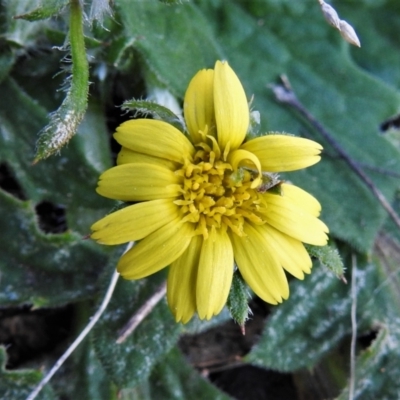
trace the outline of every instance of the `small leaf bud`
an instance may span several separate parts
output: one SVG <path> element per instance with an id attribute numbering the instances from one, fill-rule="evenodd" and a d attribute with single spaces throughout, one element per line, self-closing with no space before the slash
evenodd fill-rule
<path id="1" fill-rule="evenodd" d="M 340 32 L 342 37 L 348 42 L 358 47 L 361 47 L 361 45 L 358 37 L 354 29 L 350 24 L 343 20 L 341 20 L 340 23 Z"/>
<path id="2" fill-rule="evenodd" d="M 321 9 L 324 16 L 327 22 L 332 26 L 339 30 L 340 30 L 340 19 L 335 9 L 330 5 L 324 2 L 321 2 Z"/>

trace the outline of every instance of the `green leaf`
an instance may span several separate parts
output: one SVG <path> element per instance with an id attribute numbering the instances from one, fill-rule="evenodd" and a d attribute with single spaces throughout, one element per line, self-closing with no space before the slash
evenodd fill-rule
<path id="1" fill-rule="evenodd" d="M 0 398 L 14 400 L 26 400 L 27 397 L 39 382 L 42 378 L 42 374 L 38 371 L 25 369 L 25 370 L 11 371 L 5 370 L 6 356 L 6 352 L 4 348 L 0 346 Z M 54 400 L 56 399 L 50 387 L 46 386 L 37 398 L 39 400 Z"/>
<path id="2" fill-rule="evenodd" d="M 144 114 L 144 116 L 152 116 L 153 118 L 161 120 L 170 124 L 174 126 L 183 133 L 184 127 L 180 118 L 169 109 L 161 105 L 151 101 L 143 100 L 137 100 L 133 99 L 124 102 L 121 106 L 123 110 L 127 110 L 136 111 L 137 113 Z"/>
<path id="3" fill-rule="evenodd" d="M 178 339 L 182 325 L 176 324 L 166 303 L 165 299 L 160 302 L 129 337 L 121 344 L 116 343 L 119 331 L 139 308 L 154 292 L 164 278 L 163 273 L 138 281 L 126 281 L 121 278 L 116 287 L 112 300 L 102 318 L 93 330 L 93 343 L 98 357 L 109 378 L 120 388 L 125 387 L 133 387 L 146 379 L 157 362 L 168 353 Z"/>
<path id="4" fill-rule="evenodd" d="M 15 19 L 14 17 L 28 12 L 37 1 L 15 0 L 5 0 L 1 6 L 2 8 L 2 14 L 4 14 L 4 20 L 1 27 L 1 30 L 5 38 L 10 45 L 16 48 L 27 48 L 33 46 L 40 36 L 40 33 L 44 26 L 42 22 L 31 24 L 26 21 Z"/>
<path id="5" fill-rule="evenodd" d="M 35 133 L 45 120 L 46 112 L 38 103 L 34 101 L 11 79 L 7 79 L 1 84 L 0 89 L 3 94 L 0 98 L 0 162 L 8 166 L 21 188 L 22 195 L 30 201 L 22 202 L 3 192 L 0 193 L 0 207 L 4 217 L 1 221 L 1 227 L 8 233 L 0 243 L 4 256 L 0 262 L 5 275 L 3 279 L 4 289 L 1 296 L 1 304 L 13 304 L 32 303 L 37 306 L 44 305 L 50 306 L 78 300 L 95 294 L 99 272 L 106 263 L 107 258 L 106 249 L 89 241 L 82 240 L 83 235 L 89 234 L 89 226 L 97 219 L 104 215 L 111 206 L 111 202 L 105 201 L 94 192 L 99 174 L 110 164 L 105 129 L 99 106 L 95 104 L 91 107 L 79 134 L 62 156 L 45 162 L 32 167 L 31 162 L 34 150 Z M 43 201 L 47 201 L 65 206 L 67 226 L 74 231 L 58 235 L 46 235 L 37 227 L 35 205 Z M 11 97 L 18 106 L 8 100 Z"/>
<path id="6" fill-rule="evenodd" d="M 167 6 L 156 0 L 143 1 L 119 0 L 116 3 L 127 37 L 132 38 L 132 44 L 139 52 L 146 66 L 145 71 L 147 75 L 147 84 L 151 86 L 166 86 L 175 95 L 183 95 L 191 77 L 200 69 L 214 65 L 216 59 L 221 57 L 221 51 L 214 36 L 207 19 L 198 9 L 195 5 L 188 3 L 176 6 Z"/>
<path id="7" fill-rule="evenodd" d="M 400 338 L 396 327 L 392 327 L 382 326 L 380 330 L 379 334 L 370 347 L 363 352 L 356 360 L 356 372 L 354 378 L 354 399 L 360 399 L 371 400 L 378 399 L 387 400 L 396 399 L 400 391 L 400 383 L 398 379 L 400 368 L 398 361 L 400 356 Z M 349 393 L 349 388 L 347 387 L 336 400 L 345 400 L 350 398 Z"/>
<path id="8" fill-rule="evenodd" d="M 29 21 L 35 21 L 49 18 L 58 14 L 69 4 L 69 0 L 42 0 L 38 6 L 34 9 L 23 14 L 14 16 L 15 19 L 23 19 Z"/>
<path id="9" fill-rule="evenodd" d="M 189 1 L 187 0 L 159 0 L 159 1 L 168 5 L 172 5 L 181 4 L 185 1 Z"/>
<path id="10" fill-rule="evenodd" d="M 227 306 L 229 310 L 233 320 L 239 324 L 243 329 L 251 311 L 248 304 L 250 297 L 249 290 L 238 270 L 234 272 L 232 283 L 227 302 Z"/>
<path id="11" fill-rule="evenodd" d="M 364 51 L 352 51 L 351 56 L 359 67 L 363 70 L 381 80 L 392 87 L 399 87 L 400 83 L 400 72 L 396 65 L 399 60 L 398 54 L 392 50 L 392 39 L 396 37 L 400 27 L 400 23 L 397 16 L 400 11 L 400 4 L 395 0 L 388 0 L 384 6 L 378 2 L 370 2 L 373 9 L 364 7 L 357 7 L 357 12 L 354 12 L 354 5 L 350 3 L 336 6 L 342 15 L 351 15 L 351 23 L 357 27 L 357 32 L 365 45 L 363 45 Z M 376 55 L 382 54 L 382 49 L 385 49 L 383 58 Z M 375 100 L 371 106 L 375 107 Z M 364 21 L 370 21 L 367 25 Z"/>
<path id="12" fill-rule="evenodd" d="M 344 274 L 345 270 L 344 267 L 343 262 L 337 249 L 333 248 L 329 246 L 319 246 L 305 245 L 306 249 L 310 256 L 317 258 L 323 266 L 327 267 L 330 270 L 340 279 L 344 279 Z"/>
<path id="13" fill-rule="evenodd" d="M 286 372 L 312 367 L 344 338 L 351 333 L 351 319 L 350 315 L 351 303 L 350 287 L 320 268 L 316 268 L 309 277 L 302 281 L 291 281 L 291 294 L 288 300 L 274 310 L 273 314 L 269 319 L 259 342 L 245 359 L 250 362 L 260 366 Z M 357 301 L 360 306 L 357 311 L 359 327 L 359 333 L 367 329 L 377 317 L 376 310 L 371 301 L 371 295 L 379 286 L 382 278 L 375 265 L 360 261 L 357 273 Z M 384 301 L 374 297 L 374 303 L 382 306 Z M 380 293 L 380 297 L 385 293 Z"/>
<path id="14" fill-rule="evenodd" d="M 400 337 L 398 329 L 399 311 L 399 271 L 398 267 L 399 261 L 399 243 L 393 240 L 385 234 L 380 234 L 375 244 L 374 261 L 376 262 L 375 269 L 380 276 L 379 284 L 374 287 L 369 293 L 370 297 L 367 302 L 357 300 L 358 318 L 363 319 L 367 318 L 373 322 L 372 329 L 377 332 L 377 336 L 370 346 L 359 354 L 355 360 L 354 393 L 354 398 L 371 399 L 385 399 L 389 400 L 397 397 L 400 387 L 397 377 L 400 372 L 398 361 L 400 354 Z M 338 400 L 343 400 L 349 398 L 349 386 L 338 396 Z"/>
<path id="15" fill-rule="evenodd" d="M 156 366 L 151 375 L 149 384 L 150 392 L 150 397 L 140 397 L 144 400 L 159 399 L 167 400 L 204 399 L 227 400 L 231 398 L 224 394 L 202 377 L 199 374 L 193 367 L 189 366 L 183 356 L 177 348 L 173 348 L 166 358 Z"/>
<path id="16" fill-rule="evenodd" d="M 7 77 L 15 61 L 15 57 L 11 50 L 6 47 L 0 50 L 0 83 Z"/>
<path id="17" fill-rule="evenodd" d="M 54 306 L 67 303 L 91 296 L 96 293 L 96 284 L 100 271 L 105 264 L 107 258 L 97 245 L 87 240 L 83 240 L 81 235 L 69 232 L 55 235 L 42 233 L 37 226 L 37 215 L 30 201 L 20 201 L 0 190 L 0 211 L 3 216 L 0 220 L 0 230 L 8 233 L 0 243 L 0 249 L 3 256 L 0 261 L 2 276 L 2 290 L 0 294 L 0 304 L 5 305 L 15 305 L 30 303 L 36 306 Z"/>

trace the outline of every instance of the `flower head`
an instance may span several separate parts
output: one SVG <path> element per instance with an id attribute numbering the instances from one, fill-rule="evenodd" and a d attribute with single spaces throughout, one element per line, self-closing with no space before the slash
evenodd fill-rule
<path id="1" fill-rule="evenodd" d="M 101 174 L 97 191 L 104 197 L 136 203 L 103 218 L 92 226 L 92 238 L 104 244 L 113 245 L 131 241 L 141 241 L 120 258 L 117 269 L 125 279 L 141 279 L 169 266 L 167 289 L 168 303 L 177 321 L 188 322 L 196 311 L 201 319 L 209 319 L 220 312 L 226 303 L 230 288 L 235 264 L 246 282 L 257 295 L 268 303 L 276 304 L 289 297 L 289 288 L 284 270 L 301 280 L 311 269 L 311 260 L 303 244 L 326 245 L 328 228 L 319 219 L 320 205 L 316 199 L 298 187 L 278 180 L 276 173 L 301 169 L 317 163 L 320 159 L 321 145 L 307 139 L 278 134 L 272 134 L 245 141 L 249 125 L 249 108 L 244 90 L 237 76 L 226 62 L 217 61 L 214 70 L 202 70 L 196 74 L 190 83 L 184 99 L 184 113 L 188 137 L 166 121 L 139 119 L 127 121 L 118 127 L 114 138 L 123 146 L 117 160 L 118 165 Z"/>

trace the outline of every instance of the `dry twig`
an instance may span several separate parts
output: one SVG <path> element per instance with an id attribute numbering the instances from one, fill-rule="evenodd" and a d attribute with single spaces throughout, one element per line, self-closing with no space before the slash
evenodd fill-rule
<path id="1" fill-rule="evenodd" d="M 351 298 L 352 302 L 351 307 L 351 319 L 352 331 L 350 353 L 350 371 L 349 394 L 349 400 L 354 400 L 355 382 L 355 364 L 356 360 L 355 353 L 357 337 L 357 322 L 356 318 L 357 304 L 357 280 L 356 282 L 357 274 L 357 261 L 356 256 L 353 252 L 352 257 L 352 268 L 351 291 Z"/>
<path id="2" fill-rule="evenodd" d="M 120 344 L 124 342 L 127 338 L 137 327 L 144 319 L 154 308 L 158 303 L 166 294 L 166 282 L 163 282 L 156 290 L 153 295 L 149 298 L 147 300 L 137 311 L 131 318 L 125 326 L 119 331 L 118 336 L 116 343 Z"/>

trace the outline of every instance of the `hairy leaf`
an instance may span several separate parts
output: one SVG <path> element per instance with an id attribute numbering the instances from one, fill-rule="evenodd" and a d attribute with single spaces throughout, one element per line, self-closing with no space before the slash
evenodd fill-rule
<path id="1" fill-rule="evenodd" d="M 352 303 L 350 291 L 351 287 L 317 267 L 305 281 L 291 282 L 291 295 L 289 299 L 276 309 L 268 321 L 260 341 L 246 358 L 252 363 L 264 367 L 287 372 L 311 367 L 330 351 L 344 338 L 350 334 L 352 329 L 350 312 Z M 357 273 L 357 315 L 359 333 L 369 328 L 372 322 L 380 317 L 375 314 L 378 308 L 382 317 L 387 294 L 379 288 L 383 278 L 375 264 L 370 264 L 360 261 Z M 371 293 L 376 293 L 373 303 L 371 300 Z"/>
<path id="2" fill-rule="evenodd" d="M 119 387 L 133 387 L 146 379 L 157 362 L 168 353 L 176 342 L 181 329 L 179 325 L 174 322 L 172 315 L 166 304 L 165 299 L 159 303 L 125 342 L 117 344 L 118 333 L 130 318 L 153 293 L 164 277 L 162 273 L 139 281 L 126 281 L 121 278 L 118 283 L 111 302 L 101 320 L 96 326 L 93 332 L 93 341 L 96 353 L 103 367 L 112 381 Z"/>
<path id="3" fill-rule="evenodd" d="M 0 346 L 0 398 L 14 400 L 26 400 L 27 397 L 41 380 L 42 376 L 40 371 L 29 369 L 14 371 L 8 371 L 5 369 L 6 357 L 6 353 L 4 348 Z M 41 393 L 39 399 L 42 400 L 54 400 L 56 399 L 50 387 L 45 387 Z"/>
<path id="4" fill-rule="evenodd" d="M 23 19 L 29 21 L 35 21 L 49 18 L 59 13 L 66 7 L 69 2 L 68 0 L 42 0 L 40 4 L 34 9 L 23 14 L 17 15 L 13 18 L 19 19 Z"/>

